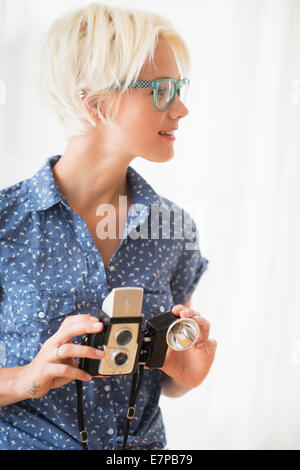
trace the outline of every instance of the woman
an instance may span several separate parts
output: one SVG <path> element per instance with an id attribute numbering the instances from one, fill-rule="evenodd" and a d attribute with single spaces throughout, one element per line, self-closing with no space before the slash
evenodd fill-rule
<path id="1" fill-rule="evenodd" d="M 197 386 L 206 378 L 214 358 L 217 343 L 209 337 L 209 323 L 191 307 L 190 297 L 209 262 L 200 254 L 195 223 L 187 213 L 155 191 L 129 164 L 137 156 L 155 162 L 169 161 L 174 153 L 174 132 L 188 112 L 183 100 L 183 92 L 187 87 L 188 53 L 184 42 L 168 21 L 155 14 L 103 6 L 95 3 L 58 19 L 46 35 L 41 56 L 41 90 L 48 103 L 56 110 L 68 137 L 68 145 L 64 154 L 51 157 L 34 176 L 0 192 L 0 214 L 1 314 L 0 425 L 1 449 L 81 449 L 77 424 L 75 379 L 83 381 L 83 396 L 90 449 L 121 449 L 132 377 L 125 375 L 95 378 L 79 368 L 77 358 L 102 359 L 105 353 L 79 343 L 82 335 L 101 331 L 103 326 L 96 316 L 104 299 L 113 287 L 132 286 L 144 287 L 143 320 L 171 309 L 176 315 L 196 318 L 201 334 L 193 347 L 183 352 L 168 351 L 162 369 L 145 369 L 143 384 L 137 399 L 135 417 L 132 421 L 127 449 L 162 449 L 166 444 L 164 426 L 158 404 L 160 393 L 177 398 Z M 162 222 L 162 229 L 170 228 L 173 237 L 148 236 L 149 222 L 153 223 L 155 208 L 177 215 Z M 195 243 L 182 232 L 180 237 L 173 235 L 178 219 L 181 227 L 192 226 Z"/>

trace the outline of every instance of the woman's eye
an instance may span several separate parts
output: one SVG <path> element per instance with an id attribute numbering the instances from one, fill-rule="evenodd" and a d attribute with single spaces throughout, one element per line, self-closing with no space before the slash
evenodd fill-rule
<path id="1" fill-rule="evenodd" d="M 167 90 L 165 89 L 161 89 L 156 92 L 161 95 L 165 95 Z M 149 93 L 153 95 L 154 91 L 153 90 Z"/>

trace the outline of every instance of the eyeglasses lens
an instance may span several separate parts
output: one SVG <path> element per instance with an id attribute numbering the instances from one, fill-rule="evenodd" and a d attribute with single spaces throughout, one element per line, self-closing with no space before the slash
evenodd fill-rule
<path id="1" fill-rule="evenodd" d="M 167 80 L 160 82 L 157 93 L 157 104 L 159 108 L 167 108 L 170 103 L 173 99 L 175 95 L 175 86 L 174 82 Z M 187 96 L 188 88 L 188 82 L 184 81 L 181 87 L 178 91 L 178 95 L 179 95 L 181 101 L 185 104 Z"/>
<path id="2" fill-rule="evenodd" d="M 159 108 L 165 108 L 168 106 L 174 95 L 174 84 L 170 81 L 166 80 L 159 83 L 157 94 L 157 104 Z"/>
<path id="3" fill-rule="evenodd" d="M 186 105 L 187 103 L 188 94 L 189 86 L 188 80 L 185 80 L 182 85 L 180 89 L 178 91 L 179 96 L 181 101 Z"/>

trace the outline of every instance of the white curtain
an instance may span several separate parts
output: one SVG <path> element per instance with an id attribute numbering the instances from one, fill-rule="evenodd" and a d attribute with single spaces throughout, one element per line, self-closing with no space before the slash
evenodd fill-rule
<path id="1" fill-rule="evenodd" d="M 188 0 L 117 1 L 105 0 L 106 4 L 152 9 L 168 17 L 183 35 L 191 51 L 192 65 L 189 116 L 181 122 L 173 160 L 161 165 L 137 159 L 132 164 L 152 185 L 157 191 L 187 209 L 197 222 L 202 254 L 211 261 L 193 296 L 192 305 L 211 322 L 211 333 L 218 343 L 216 358 L 210 373 L 200 387 L 177 399 L 162 397 L 160 403 L 164 415 L 170 449 L 300 449 L 300 420 L 300 355 L 299 243 L 300 237 L 299 207 L 300 195 L 300 4 L 299 0 Z M 47 156 L 64 153 L 67 142 L 55 116 L 39 102 L 37 95 L 38 55 L 40 38 L 55 18 L 68 9 L 80 7 L 91 2 L 70 0 L 1 0 L 0 8 L 0 188 L 6 187 L 32 175 L 44 162 Z"/>

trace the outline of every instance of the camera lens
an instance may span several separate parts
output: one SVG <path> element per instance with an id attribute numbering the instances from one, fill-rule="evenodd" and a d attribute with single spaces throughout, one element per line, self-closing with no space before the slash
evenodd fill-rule
<path id="1" fill-rule="evenodd" d="M 133 337 L 132 333 L 130 330 L 126 329 L 122 329 L 117 332 L 115 336 L 117 344 L 121 346 L 124 346 L 130 343 Z"/>
<path id="2" fill-rule="evenodd" d="M 127 354 L 123 352 L 120 352 L 116 354 L 114 358 L 114 361 L 117 366 L 121 366 L 125 364 L 127 362 L 128 358 Z"/>

